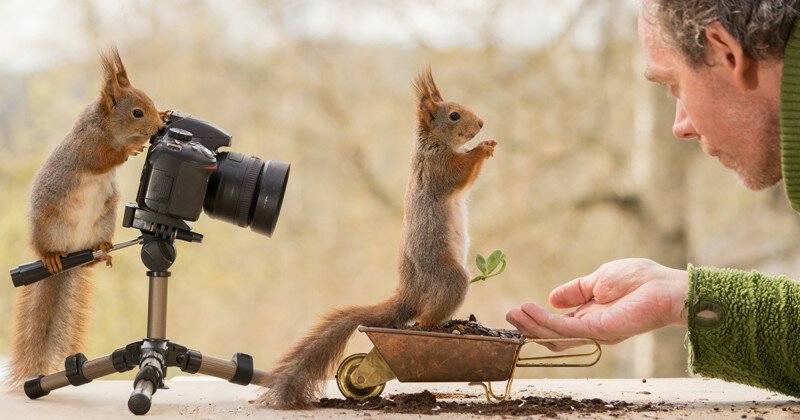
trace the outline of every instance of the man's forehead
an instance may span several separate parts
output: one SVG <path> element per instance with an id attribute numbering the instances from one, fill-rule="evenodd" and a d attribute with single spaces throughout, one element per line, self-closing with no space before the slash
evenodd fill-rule
<path id="1" fill-rule="evenodd" d="M 672 73 L 680 58 L 679 52 L 667 44 L 662 35 L 659 28 L 647 17 L 643 16 L 644 10 L 639 15 L 639 27 L 638 29 L 640 41 L 644 50 L 647 63 L 645 71 L 645 76 L 652 81 L 651 76 L 658 78 L 662 78 Z"/>

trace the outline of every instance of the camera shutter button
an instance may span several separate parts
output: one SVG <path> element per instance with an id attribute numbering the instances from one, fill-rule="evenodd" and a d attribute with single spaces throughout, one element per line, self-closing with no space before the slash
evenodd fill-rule
<path id="1" fill-rule="evenodd" d="M 186 130 L 174 127 L 169 129 L 169 137 L 176 140 L 180 141 L 185 142 L 192 140 L 192 133 Z"/>

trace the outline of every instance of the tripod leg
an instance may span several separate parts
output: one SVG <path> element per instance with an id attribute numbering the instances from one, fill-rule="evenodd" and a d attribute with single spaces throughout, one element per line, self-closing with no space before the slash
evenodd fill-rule
<path id="1" fill-rule="evenodd" d="M 241 353 L 235 353 L 231 361 L 211 356 L 203 356 L 200 352 L 192 351 L 192 355 L 200 360 L 195 359 L 194 363 L 197 368 L 191 369 L 189 363 L 189 368 L 182 370 L 192 373 L 199 373 L 227 380 L 232 383 L 243 385 L 254 384 L 264 385 L 268 383 L 270 378 L 270 373 L 253 368 L 253 361 L 251 356 Z"/>
<path id="2" fill-rule="evenodd" d="M 271 374 L 253 368 L 253 360 L 251 356 L 243 353 L 235 353 L 231 361 L 211 356 L 205 356 L 199 352 L 171 342 L 167 355 L 167 366 L 178 366 L 182 371 L 193 374 L 199 373 L 223 379 L 235 384 L 246 385 L 250 384 L 269 385 Z"/>
<path id="3" fill-rule="evenodd" d="M 143 379 L 136 382 L 133 392 L 129 398 L 128 403 L 128 408 L 133 414 L 140 415 L 146 414 L 149 410 L 151 406 L 151 399 L 155 389 L 153 383 L 145 379 Z"/>
<path id="4" fill-rule="evenodd" d="M 140 355 L 141 359 L 139 364 L 140 369 L 134 381 L 134 390 L 129 398 L 128 407 L 133 414 L 140 415 L 146 414 L 150 410 L 152 397 L 158 388 L 162 387 L 167 365 L 164 359 L 168 353 L 169 343 L 163 340 L 154 340 L 146 339 L 142 342 Z"/>
<path id="5" fill-rule="evenodd" d="M 65 361 L 65 370 L 48 375 L 43 375 L 29 379 L 24 383 L 24 389 L 27 396 L 32 399 L 36 399 L 43 396 L 48 395 L 50 391 L 70 385 L 79 386 L 92 381 L 94 379 L 109 375 L 120 371 L 116 368 L 111 355 L 107 355 L 90 361 L 81 353 L 75 355 L 67 357 Z"/>

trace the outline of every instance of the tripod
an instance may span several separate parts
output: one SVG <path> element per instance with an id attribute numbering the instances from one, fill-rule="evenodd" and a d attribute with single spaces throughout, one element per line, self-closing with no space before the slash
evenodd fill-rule
<path id="1" fill-rule="evenodd" d="M 202 242 L 202 235 L 190 231 L 191 227 L 187 222 L 141 209 L 130 203 L 125 210 L 123 226 L 137 228 L 142 232 L 142 238 L 127 242 L 127 246 L 138 243 L 142 244 L 141 259 L 148 270 L 147 275 L 149 279 L 147 334 L 143 340 L 131 343 L 107 355 L 91 360 L 81 353 L 69 356 L 65 361 L 65 370 L 32 378 L 25 382 L 24 389 L 27 396 L 33 400 L 48 395 L 50 391 L 70 385 L 79 386 L 98 378 L 139 367 L 139 371 L 134 380 L 134 390 L 127 401 L 130 412 L 139 415 L 147 414 L 151 406 L 152 396 L 158 389 L 166 389 L 164 382 L 167 367 L 174 367 L 191 374 L 199 373 L 227 380 L 232 383 L 242 385 L 266 383 L 268 373 L 253 368 L 253 357 L 242 353 L 235 353 L 231 361 L 203 355 L 199 352 L 169 341 L 166 336 L 166 324 L 168 280 L 171 274 L 168 270 L 176 258 L 175 239 L 191 242 Z"/>

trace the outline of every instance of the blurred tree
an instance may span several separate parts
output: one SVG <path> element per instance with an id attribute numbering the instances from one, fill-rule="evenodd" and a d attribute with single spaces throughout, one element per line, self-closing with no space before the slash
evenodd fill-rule
<path id="1" fill-rule="evenodd" d="M 626 0 L 523 1 L 381 0 L 311 1 L 259 0 L 108 3 L 97 0 L 63 0 L 57 3 L 74 33 L 45 33 L 37 48 L 60 60 L 45 68 L 12 75 L 0 73 L 0 189 L 0 260 L 7 268 L 32 258 L 25 247 L 27 194 L 33 173 L 100 87 L 95 51 L 117 43 L 134 84 L 150 94 L 161 108 L 186 110 L 234 133 L 233 150 L 292 163 L 292 173 L 275 237 L 271 239 L 202 216 L 194 228 L 207 238 L 203 244 L 180 244 L 170 293 L 169 336 L 215 356 L 243 350 L 252 354 L 260 367 L 269 368 L 288 345 L 332 306 L 383 299 L 394 287 L 397 246 L 402 226 L 401 208 L 415 121 L 410 82 L 419 69 L 430 63 L 444 96 L 473 108 L 487 122 L 479 139 L 496 138 L 500 144 L 474 189 L 469 207 L 473 254 L 500 248 L 508 255 L 509 267 L 501 280 L 474 286 L 458 316 L 474 313 L 487 325 L 503 326 L 506 310 L 527 300 L 545 302 L 550 289 L 616 258 L 643 256 L 679 268 L 688 262 L 766 269 L 789 275 L 800 275 L 800 225 L 777 189 L 760 195 L 746 192 L 716 162 L 698 158 L 695 144 L 671 140 L 672 101 L 640 78 L 643 66 L 636 37 L 636 9 Z M 121 251 L 113 269 L 96 268 L 97 296 L 87 355 L 101 355 L 145 332 L 146 288 L 140 260 L 134 251 Z M 603 362 L 588 370 L 531 370 L 518 373 L 524 376 L 685 376 L 684 330 L 671 329 L 605 349 Z M 132 159 L 119 170 L 124 198 L 134 200 L 142 157 Z M 0 283 L 0 313 L 9 314 L 14 291 L 8 281 Z M 10 322 L 0 324 L 0 350 L 7 345 Z M 358 335 L 350 349 L 367 350 L 368 342 Z M 61 39 L 75 40 L 85 51 L 67 49 Z M 136 234 L 119 228 L 115 239 L 124 240 Z"/>

